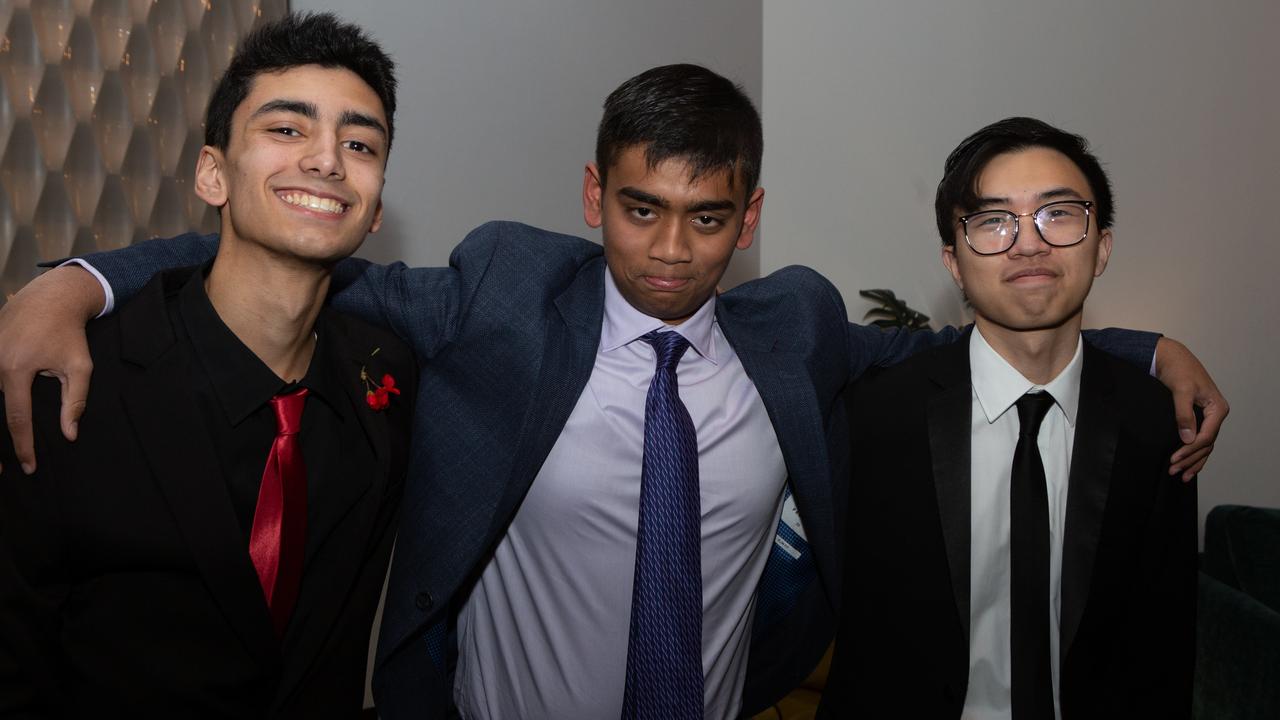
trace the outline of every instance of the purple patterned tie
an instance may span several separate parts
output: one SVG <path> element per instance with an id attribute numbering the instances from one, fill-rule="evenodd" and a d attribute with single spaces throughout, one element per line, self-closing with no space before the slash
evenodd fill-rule
<path id="1" fill-rule="evenodd" d="M 700 542 L 700 504 L 697 441 L 694 425 L 678 393 L 676 366 L 690 343 L 676 332 L 654 332 L 641 338 L 653 346 L 657 355 L 656 371 L 646 398 L 642 479 L 623 712 L 623 720 L 695 720 L 703 717 L 702 624 L 702 596 Z"/>

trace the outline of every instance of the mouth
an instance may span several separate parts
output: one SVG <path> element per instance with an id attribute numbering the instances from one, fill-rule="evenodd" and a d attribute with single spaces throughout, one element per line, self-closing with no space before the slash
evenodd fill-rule
<path id="1" fill-rule="evenodd" d="M 1006 277 L 1004 281 L 1015 284 L 1030 284 L 1050 281 L 1057 278 L 1058 274 L 1050 269 L 1042 267 L 1036 267 L 1032 268 L 1026 268 L 1013 273 Z"/>
<path id="2" fill-rule="evenodd" d="M 276 191 L 277 197 L 288 204 L 308 210 L 323 214 L 338 216 L 345 214 L 349 210 L 350 205 L 336 198 L 316 195 L 304 191 L 291 189 Z"/>
<path id="3" fill-rule="evenodd" d="M 677 291 L 683 288 L 692 281 L 688 278 L 668 277 L 644 275 L 643 280 L 653 289 L 663 291 Z"/>

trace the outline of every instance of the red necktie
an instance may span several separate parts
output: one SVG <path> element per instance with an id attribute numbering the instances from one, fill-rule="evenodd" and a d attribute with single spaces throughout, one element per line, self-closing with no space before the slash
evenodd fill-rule
<path id="1" fill-rule="evenodd" d="M 271 449 L 263 475 L 250 536 L 249 552 L 260 580 L 278 638 L 282 637 L 298 594 L 302 572 L 306 533 L 306 475 L 303 455 L 297 438 L 307 389 L 300 388 L 292 392 L 275 396 L 269 401 L 276 415 L 278 432 Z"/>

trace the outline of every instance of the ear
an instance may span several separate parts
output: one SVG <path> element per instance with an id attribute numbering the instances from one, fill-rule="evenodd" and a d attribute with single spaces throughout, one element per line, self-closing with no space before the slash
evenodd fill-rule
<path id="1" fill-rule="evenodd" d="M 746 250 L 753 244 L 754 234 L 759 224 L 764 195 L 764 188 L 757 187 L 748 199 L 741 229 L 735 247 L 739 250 Z"/>
<path id="2" fill-rule="evenodd" d="M 214 147 L 206 145 L 201 150 L 197 162 L 195 174 L 195 194 L 208 204 L 216 208 L 222 208 L 228 201 L 228 190 L 224 173 L 226 161 L 222 151 Z"/>
<path id="3" fill-rule="evenodd" d="M 1101 232 L 1095 262 L 1094 277 L 1099 277 L 1103 274 L 1108 262 L 1112 247 L 1113 240 L 1112 231 L 1108 229 Z"/>
<path id="4" fill-rule="evenodd" d="M 582 197 L 585 223 L 592 228 L 599 228 L 603 222 L 603 186 L 600 180 L 599 171 L 595 162 L 589 162 L 584 169 Z"/>
<path id="5" fill-rule="evenodd" d="M 960 271 L 956 245 L 943 245 L 941 249 L 941 258 L 944 265 L 951 274 L 956 285 L 963 291 L 964 285 Z"/>
<path id="6" fill-rule="evenodd" d="M 371 225 L 369 229 L 369 233 L 376 233 L 380 228 L 383 218 L 383 202 L 380 195 Z"/>

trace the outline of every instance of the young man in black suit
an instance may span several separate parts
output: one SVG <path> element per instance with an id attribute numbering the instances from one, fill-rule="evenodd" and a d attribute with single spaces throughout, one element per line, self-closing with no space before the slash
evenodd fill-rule
<path id="1" fill-rule="evenodd" d="M 881 409 L 879 413 L 851 412 L 852 436 L 866 449 L 853 458 L 845 603 L 824 713 L 829 717 L 1030 718 L 1189 717 L 1195 637 L 1196 487 L 1168 476 L 1166 458 L 1179 443 L 1168 392 L 1153 378 L 1098 351 L 1081 337 L 1082 307 L 1095 276 L 1102 275 L 1112 248 L 1112 202 L 1109 181 L 1083 139 L 1029 118 L 1010 118 L 978 131 L 950 154 L 935 204 L 944 264 L 975 309 L 976 323 L 967 341 L 922 354 L 855 387 L 852 407 Z"/>
<path id="2" fill-rule="evenodd" d="M 58 429 L 58 381 L 43 378 L 36 384 L 38 472 L 22 475 L 7 433 L 0 444 L 0 715 L 179 717 L 352 717 L 361 711 L 369 634 L 390 552 L 406 469 L 416 370 L 410 351 L 389 333 L 323 307 L 333 264 L 351 254 L 381 222 L 381 192 L 395 106 L 393 63 L 363 32 L 328 15 L 294 16 L 264 26 L 244 41 L 211 98 L 194 184 L 198 196 L 220 209 L 222 243 L 212 264 L 160 274 L 116 315 L 91 323 L 88 334 L 95 371 L 80 442 L 69 444 Z"/>

